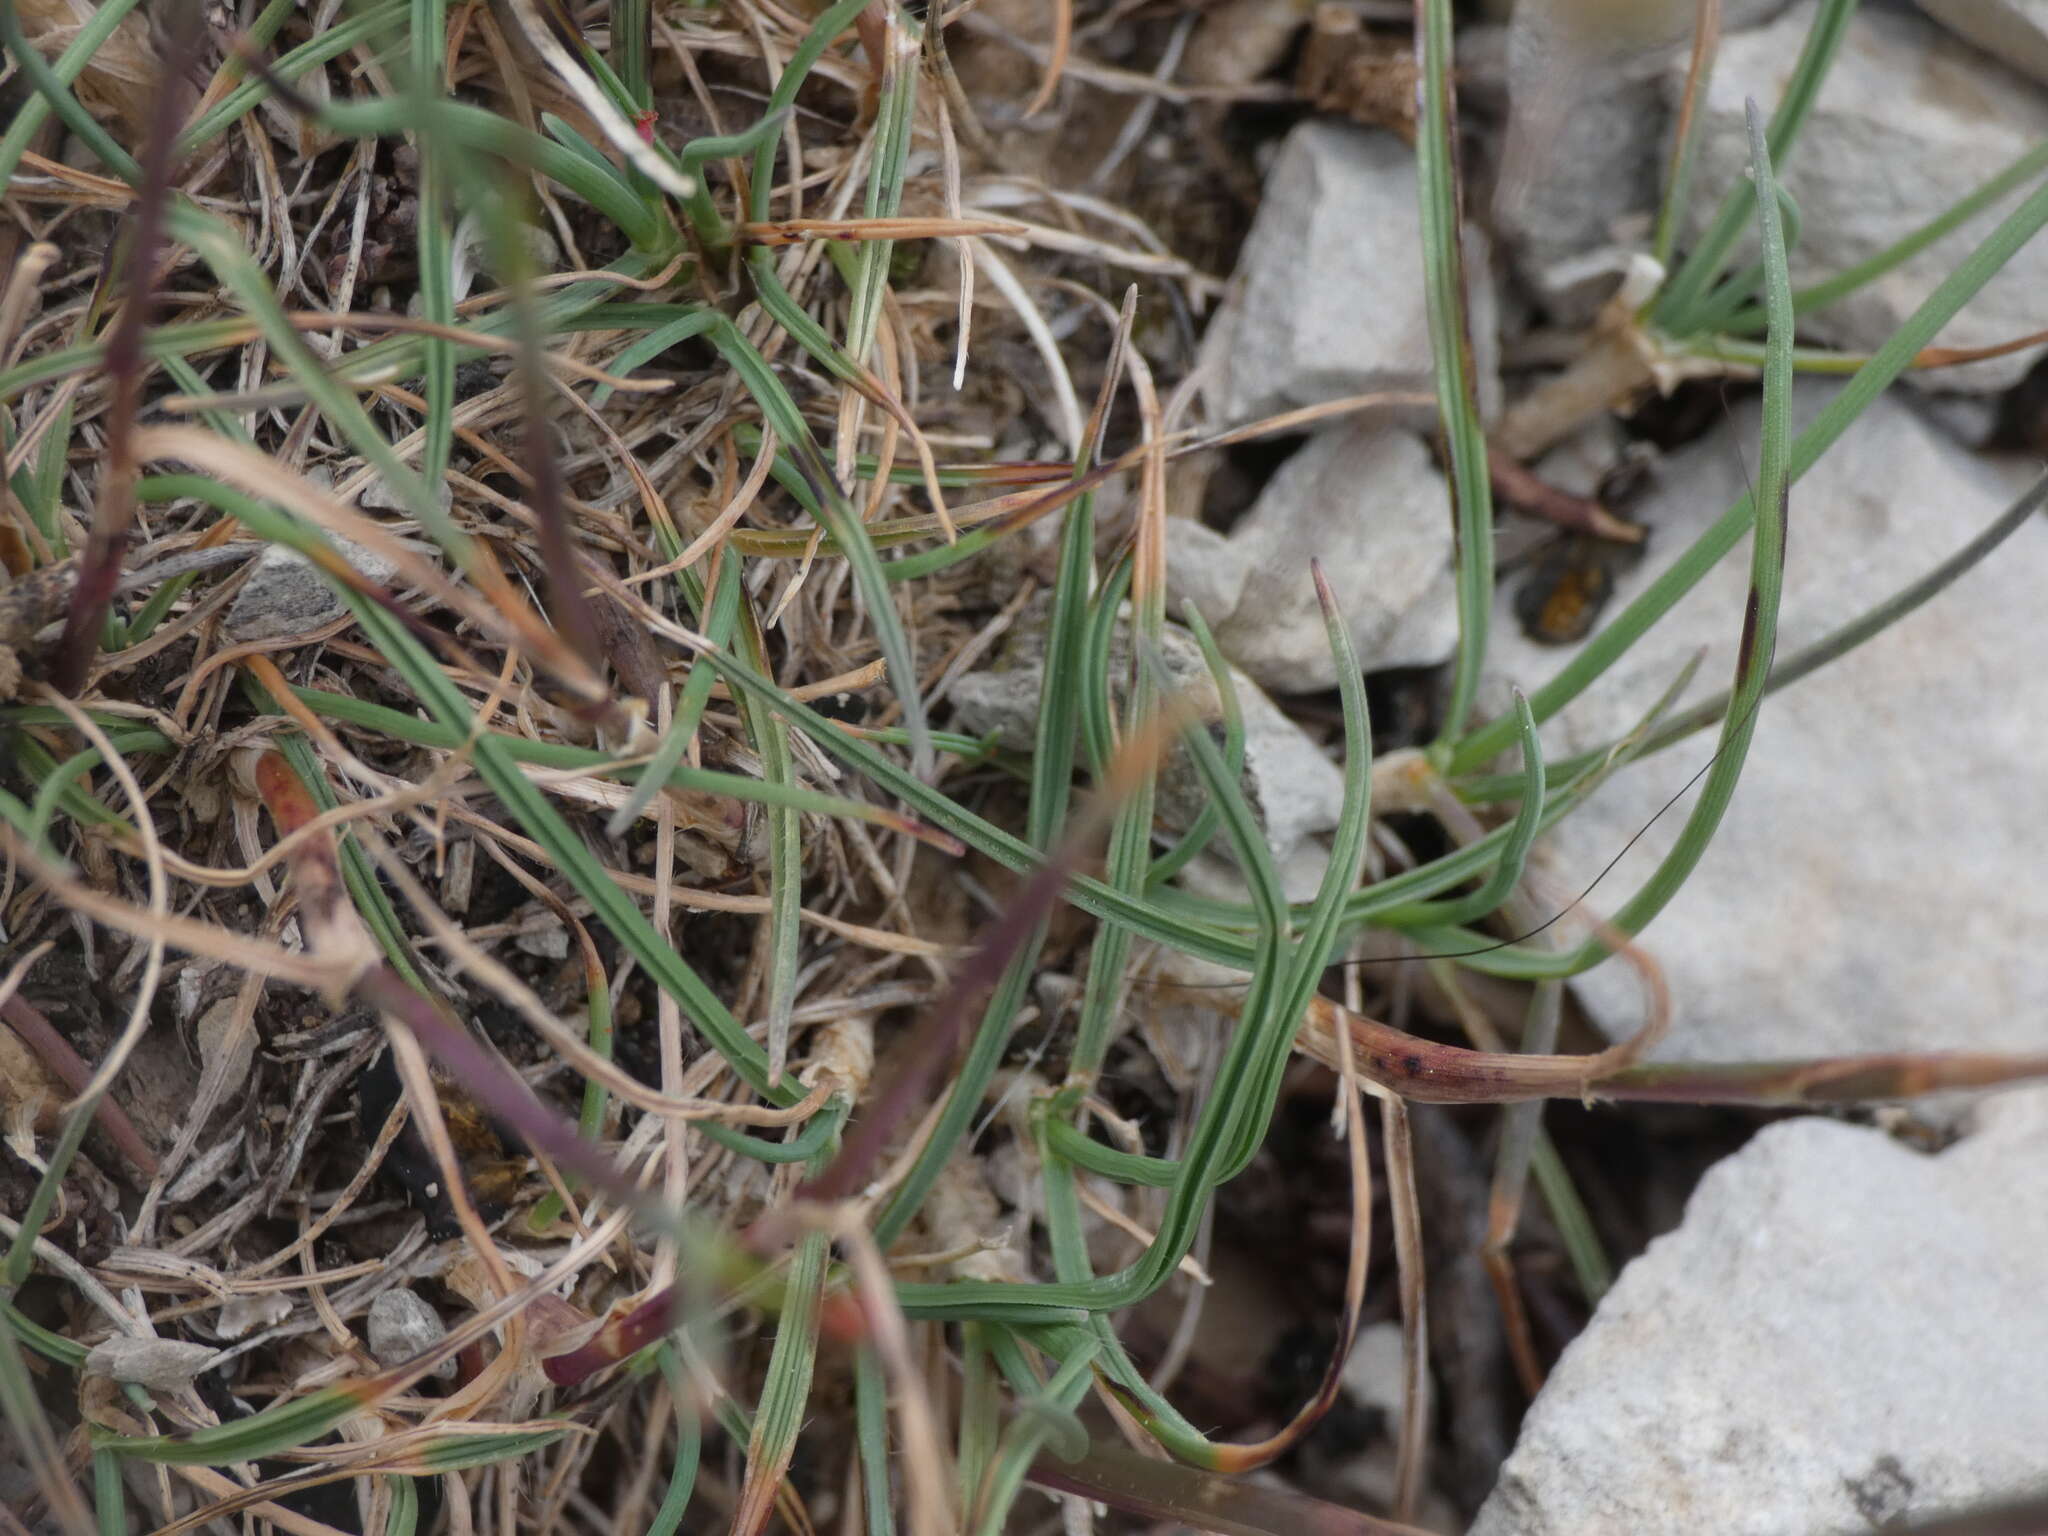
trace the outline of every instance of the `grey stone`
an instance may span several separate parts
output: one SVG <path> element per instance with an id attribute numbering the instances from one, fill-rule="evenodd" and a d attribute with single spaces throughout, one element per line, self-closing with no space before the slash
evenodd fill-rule
<path id="1" fill-rule="evenodd" d="M 2022 71 L 2037 80 L 2048 82 L 2048 0 L 1917 0 L 1922 9 L 1951 30 L 2009 66 Z"/>
<path id="2" fill-rule="evenodd" d="M 1659 77 L 1673 60 L 1687 58 L 1696 8 L 1692 0 L 1642 0 L 1622 21 L 1612 8 L 1601 11 L 1599 26 L 1587 26 L 1581 0 L 1519 0 L 1509 25 L 1505 51 L 1509 108 L 1493 215 L 1519 276 L 1559 325 L 1589 324 L 1617 287 L 1624 269 L 1620 261 L 1588 262 L 1593 253 L 1612 247 L 1646 248 L 1660 195 L 1671 115 Z M 1783 11 L 1789 0 L 1743 0 L 1724 8 L 1723 32 L 1760 25 Z"/>
<path id="3" fill-rule="evenodd" d="M 1390 1422 L 1398 1422 L 1404 1398 L 1404 1358 L 1403 1329 L 1398 1322 L 1373 1323 L 1361 1329 L 1342 1368 L 1342 1387 L 1352 1403 L 1361 1408 L 1380 1412 Z"/>
<path id="4" fill-rule="evenodd" d="M 1239 285 L 1205 335 L 1203 355 L 1217 386 L 1210 395 L 1220 415 L 1235 423 L 1366 391 L 1432 391 L 1433 377 L 1424 291 L 1421 225 L 1414 154 L 1395 134 L 1313 119 L 1297 126 L 1283 141 L 1240 261 Z M 1475 228 L 1466 264 L 1483 411 L 1497 402 L 1496 325 L 1489 252 Z"/>
<path id="5" fill-rule="evenodd" d="M 413 509 L 385 479 L 381 474 L 371 472 L 362 476 L 355 488 L 355 503 L 359 508 L 387 511 L 408 516 L 412 515 Z M 453 485 L 445 478 L 431 488 L 436 502 L 445 514 L 453 506 Z M 359 478 L 351 476 L 351 484 Z"/>
<path id="6" fill-rule="evenodd" d="M 514 936 L 514 947 L 522 953 L 537 958 L 559 961 L 568 958 L 570 943 L 567 929 L 556 919 L 545 926 L 520 932 Z"/>
<path id="7" fill-rule="evenodd" d="M 1510 112 L 1493 215 L 1519 275 L 1556 324 L 1575 327 L 1590 323 L 1621 281 L 1619 261 L 1589 267 L 1580 259 L 1594 251 L 1623 244 L 1642 245 L 1657 204 L 1668 112 L 1658 80 L 1621 78 L 1600 89 L 1574 90 L 1582 72 L 1564 73 L 1545 60 L 1543 48 L 1526 46 L 1511 49 Z M 1518 19 L 1510 38 L 1518 44 L 1529 30 Z"/>
<path id="8" fill-rule="evenodd" d="M 1233 671 L 1233 682 L 1245 725 L 1244 789 L 1279 861 L 1315 852 L 1313 840 L 1335 828 L 1342 811 L 1343 773 L 1308 735 L 1286 717 L 1251 679 Z M 1032 748 L 1044 675 L 1045 607 L 1025 611 L 991 669 L 962 677 L 952 689 L 956 727 L 974 734 L 993 732 L 1002 746 L 1021 751 Z M 1168 624 L 1162 650 L 1167 683 L 1209 718 L 1216 718 L 1217 692 L 1198 646 L 1186 629 Z M 1162 767 L 1158 781 L 1157 818 L 1171 830 L 1185 830 L 1210 798 L 1186 750 L 1176 747 Z M 1122 701 L 1129 664 L 1128 630 L 1121 630 L 1109 649 L 1112 695 Z"/>
<path id="9" fill-rule="evenodd" d="M 305 557 L 282 545 L 271 545 L 257 560 L 255 568 L 235 597 L 223 625 L 234 639 L 247 641 L 298 635 L 338 618 L 346 612 L 345 602 L 327 579 Z M 397 574 L 397 567 L 382 556 L 344 537 L 329 535 L 330 541 L 351 565 L 374 583 L 389 584 Z"/>
<path id="10" fill-rule="evenodd" d="M 1533 468 L 1540 479 L 1552 488 L 1576 496 L 1598 499 L 1605 479 L 1632 452 L 1632 445 L 1618 422 L 1609 414 L 1597 416 L 1548 451 Z"/>
<path id="11" fill-rule="evenodd" d="M 212 1366 L 221 1352 L 208 1345 L 161 1338 L 117 1335 L 92 1347 L 85 1362 L 86 1372 L 159 1391 L 174 1392 L 189 1386 L 197 1375 Z"/>
<path id="12" fill-rule="evenodd" d="M 1194 601 L 1228 659 L 1276 694 L 1333 687 L 1337 674 L 1310 571 L 1310 558 L 1321 560 L 1365 671 L 1438 664 L 1454 652 L 1457 640 L 1453 525 L 1448 490 L 1423 443 L 1408 432 L 1359 424 L 1323 430 L 1283 464 L 1227 540 L 1176 523 L 1169 549 L 1169 586 L 1177 601 Z"/>
<path id="13" fill-rule="evenodd" d="M 236 1294 L 223 1303 L 216 1314 L 214 1326 L 216 1335 L 224 1340 L 237 1340 L 257 1329 L 273 1327 L 287 1319 L 292 1311 L 292 1302 L 288 1296 L 275 1292 L 258 1292 L 251 1294 Z"/>
<path id="14" fill-rule="evenodd" d="M 367 1341 L 372 1357 L 387 1368 L 398 1365 L 437 1345 L 448 1331 L 437 1311 L 414 1291 L 401 1285 L 378 1293 L 369 1306 L 366 1322 Z M 458 1363 L 451 1358 L 439 1364 L 433 1374 L 442 1380 L 453 1377 Z"/>
<path id="15" fill-rule="evenodd" d="M 1166 563 L 1168 589 L 1176 612 L 1183 612 L 1190 603 L 1212 629 L 1236 612 L 1248 572 L 1229 536 L 1193 519 L 1172 519 L 1168 524 Z"/>
<path id="16" fill-rule="evenodd" d="M 1182 888 L 1192 895 L 1210 901 L 1244 905 L 1253 900 L 1251 890 L 1232 852 L 1227 852 L 1227 841 L 1220 835 L 1207 851 L 1190 860 L 1178 879 Z M 1307 903 L 1315 898 L 1327 868 L 1327 849 L 1321 839 L 1299 841 L 1290 849 L 1276 849 L 1275 866 L 1280 891 L 1289 902 Z"/>
<path id="17" fill-rule="evenodd" d="M 1588 4 L 1586 0 L 1514 0 L 1509 29 L 1541 42 L 1553 64 L 1570 69 L 1575 59 L 1593 59 L 1629 70 L 1663 52 L 1690 43 L 1698 11 L 1697 0 L 1632 0 L 1627 4 Z M 1720 19 L 1723 35 L 1769 23 L 1786 10 L 1793 0 L 1723 0 Z"/>
<path id="18" fill-rule="evenodd" d="M 2048 894 L 2033 853 L 2048 817 L 2048 674 L 2031 660 L 2048 653 L 2048 525 L 2037 517 L 1958 584 L 1857 650 L 1764 702 L 1738 792 L 1701 865 L 1642 938 L 1673 987 L 1675 1027 L 1658 1054 L 1670 1059 L 1731 1059 L 1905 1049 L 2038 1049 L 2048 1001 Z M 1998 515 L 2032 474 L 2032 465 L 1972 456 L 1895 395 L 1880 398 L 1791 491 L 1789 553 L 1777 656 L 1782 660 L 1931 570 Z M 1727 686 L 1745 607 L 1748 545 L 1742 545 L 1544 730 L 1553 757 L 1603 746 L 1630 731 L 1699 649 L 1706 655 L 1686 703 Z M 1531 867 L 1552 909 L 1574 898 L 1714 755 L 1711 730 L 1621 770 L 1539 842 Z M 1658 488 L 1633 512 L 1652 532 L 1645 562 L 1618 577 L 1609 620 L 1743 493 L 1760 421 L 1756 405 L 1666 462 Z M 1570 656 L 1525 638 L 1505 584 L 1496 607 L 1489 666 L 1496 680 L 1534 690 Z M 1675 840 L 1689 806 L 1680 803 L 1650 829 L 1593 894 L 1591 908 L 1611 913 L 1636 892 Z M 1636 977 L 1614 962 L 1574 980 L 1581 1002 L 1611 1036 L 1631 1032 L 1642 1012 Z M 1835 388 L 1818 382 L 1796 392 L 1794 419 L 1809 419 Z"/>
<path id="19" fill-rule="evenodd" d="M 1811 281 L 1861 263 L 1911 233 L 2048 136 L 2048 95 L 1915 12 L 1865 6 L 1857 12 L 1781 179 L 1803 213 L 1801 239 L 1792 259 L 1795 282 Z M 1707 96 L 1687 232 L 1698 235 L 1722 191 L 1745 176 L 1748 159 L 1743 99 L 1751 96 L 1768 109 L 1779 101 L 1817 8 L 1817 0 L 1804 0 L 1775 24 L 1725 40 Z M 1853 352 L 1878 348 L 2010 209 L 2010 200 L 1980 215 L 1853 295 L 1801 318 L 1802 334 Z M 2035 241 L 2018 253 L 1938 336 L 1939 346 L 1973 346 L 2004 342 L 2042 328 L 2041 294 L 2048 283 L 2048 242 Z M 2045 350 L 2035 347 L 2006 357 L 1907 377 L 1931 389 L 1997 391 L 2017 382 Z M 1683 74 L 1675 71 L 1666 82 L 1675 99 Z"/>
<path id="20" fill-rule="evenodd" d="M 1856 1532 L 1916 1523 L 1972 1504 L 2048 1493 L 2048 1468 L 2038 1450 L 2048 1435 L 2048 1312 L 2039 1305 L 2039 1255 L 2048 1249 L 2048 1123 L 2040 1117 L 1998 1121 L 1937 1156 L 1920 1155 L 1876 1131 L 1813 1118 L 1774 1124 L 1705 1175 L 1679 1226 L 1630 1264 L 1564 1355 L 1535 1403 L 1471 1536 L 1769 1536 Z"/>

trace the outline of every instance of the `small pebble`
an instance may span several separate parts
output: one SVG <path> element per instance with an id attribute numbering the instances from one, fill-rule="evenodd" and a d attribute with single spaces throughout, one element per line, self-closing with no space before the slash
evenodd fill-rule
<path id="1" fill-rule="evenodd" d="M 369 1307 L 366 1330 L 370 1352 L 380 1365 L 391 1367 L 405 1362 L 437 1344 L 448 1333 L 445 1324 L 431 1305 L 409 1288 L 397 1287 L 378 1294 Z M 456 1362 L 452 1358 L 441 1363 L 432 1374 L 438 1379 L 450 1379 L 456 1370 Z"/>

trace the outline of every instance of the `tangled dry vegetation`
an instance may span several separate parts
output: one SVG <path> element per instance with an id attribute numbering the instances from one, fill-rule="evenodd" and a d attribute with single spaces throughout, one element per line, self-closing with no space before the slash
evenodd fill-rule
<path id="1" fill-rule="evenodd" d="M 1510 1057 L 1448 971 L 1433 998 L 1465 1010 L 1476 1053 L 1371 1022 L 1377 979 L 1322 997 L 1326 967 L 1376 911 L 1436 932 L 1506 912 L 1544 801 L 1532 720 L 1507 724 L 1534 792 L 1489 828 L 1416 756 L 1373 764 L 1360 674 L 1334 621 L 1342 705 L 1320 726 L 1348 781 L 1322 894 L 1288 913 L 1235 776 L 1236 724 L 1180 745 L 1211 809 L 1153 849 L 1155 772 L 1187 717 L 1147 665 L 1163 626 L 1168 499 L 1226 434 L 1201 435 L 1192 344 L 1244 227 L 1217 105 L 1292 95 L 1269 82 L 1188 88 L 1088 60 L 1091 40 L 1140 23 L 1182 49 L 1192 13 L 1152 6 L 716 5 L 268 4 L 238 24 L 210 8 L 0 0 L 9 52 L 0 336 L 4 812 L 0 1387 L 17 1440 L 12 1528 L 361 1530 L 1000 1529 L 1234 1506 L 1232 1529 L 1392 1527 L 1268 1487 L 1215 1480 L 1288 1451 L 1335 1401 L 1344 1349 L 1367 1313 L 1402 1322 L 1405 1402 L 1387 1504 L 1414 1516 L 1426 1439 L 1422 1224 L 1403 1096 L 1483 1103 L 1587 1093 L 1791 1102 L 2006 1076 L 2014 1063 L 1885 1061 L 1672 1077 L 1614 1052 Z M 1348 1140 L 1291 1153 L 1321 1171 L 1312 1258 L 1325 1328 L 1299 1413 L 1250 1445 L 1212 1445 L 1165 1400 L 1203 1306 L 1210 1202 L 1280 1128 L 1322 1122 L 1334 1095 Z M 949 691 L 1024 624 L 1046 626 L 1046 684 L 1034 753 L 944 731 Z M 1443 855 L 1391 886 L 1398 840 L 1371 847 L 1373 790 L 1441 818 Z M 1545 1145 L 1515 1120 L 1488 1256 L 1511 1318 L 1520 1319 L 1507 1209 Z M 1211 840 L 1236 847 L 1253 905 L 1224 910 L 1167 884 Z M 1174 948 L 1216 965 L 1225 985 L 1177 994 L 1153 973 Z M 1209 149 L 1182 158 L 1142 152 L 1161 122 Z M 1118 1432 L 1180 1460 L 1120 1459 Z M 1352 1074 L 1380 1096 L 1370 1145 Z M 1554 979 L 1530 1028 L 1556 1030 Z"/>

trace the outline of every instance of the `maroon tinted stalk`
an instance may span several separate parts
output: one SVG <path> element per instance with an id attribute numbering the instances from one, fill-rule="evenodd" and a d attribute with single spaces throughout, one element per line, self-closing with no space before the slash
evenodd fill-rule
<path id="1" fill-rule="evenodd" d="M 931 1085 L 981 1000 L 994 987 L 1007 966 L 1054 904 L 1078 861 L 1084 838 L 1071 839 L 1040 867 L 990 929 L 923 1024 L 905 1054 L 905 1062 L 854 1125 L 835 1161 L 800 1191 L 798 1198 L 826 1202 L 847 1198 L 863 1186 L 897 1128 L 928 1097 Z M 1085 836 L 1093 820 L 1082 827 Z"/>
<path id="2" fill-rule="evenodd" d="M 17 994 L 0 1003 L 0 1017 L 62 1082 L 74 1094 L 82 1092 L 91 1080 L 91 1070 L 57 1028 L 38 1010 Z M 158 1161 L 128 1116 L 110 1095 L 103 1095 L 93 1109 L 96 1122 L 145 1180 L 153 1180 L 159 1171 Z"/>
<path id="3" fill-rule="evenodd" d="M 1265 1533 L 1288 1533 L 1292 1536 L 1425 1536 L 1419 1528 L 1375 1517 L 1286 1489 L 1231 1477 L 1177 1463 L 1142 1457 L 1119 1447 L 1096 1445 L 1077 1460 L 1063 1462 L 1048 1454 L 1040 1456 L 1027 1475 L 1029 1482 L 1048 1490 L 1082 1496 L 1150 1522 L 1170 1522 L 1231 1536 L 1261 1536 Z"/>
<path id="4" fill-rule="evenodd" d="M 183 88 L 201 36 L 199 6 L 188 0 L 172 7 L 172 34 L 166 45 L 162 76 L 152 111 L 149 138 L 142 157 L 121 309 L 106 342 L 105 367 L 114 388 L 106 420 L 106 461 L 85 556 L 80 563 L 78 583 L 55 654 L 50 680 L 61 693 L 74 697 L 82 688 L 119 579 L 121 560 L 134 511 L 135 464 L 132 443 L 145 367 L 142 343 L 153 306 L 151 300 L 158 251 L 162 243 L 175 147 L 186 92 Z"/>

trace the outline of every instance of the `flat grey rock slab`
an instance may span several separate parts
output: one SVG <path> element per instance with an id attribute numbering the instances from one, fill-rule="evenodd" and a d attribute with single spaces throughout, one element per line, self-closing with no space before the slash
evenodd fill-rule
<path id="1" fill-rule="evenodd" d="M 1741 784 L 1704 862 L 1642 938 L 1672 984 L 1676 1020 L 1661 1057 L 1716 1060 L 1910 1049 L 2040 1049 L 2048 1006 L 2048 883 L 2038 873 L 2042 831 L 2048 818 L 2048 603 L 2048 523 L 2037 517 L 1956 585 L 1857 651 L 1765 701 Z M 1931 570 L 1996 517 L 2032 477 L 2033 466 L 1971 455 L 1896 395 L 1880 399 L 1792 490 L 1781 660 Z M 1546 751 L 1555 756 L 1604 746 L 1632 729 L 1698 650 L 1706 651 L 1687 703 L 1728 685 L 1748 589 L 1746 539 L 1612 669 L 1545 727 Z M 1714 755 L 1711 730 L 1621 770 L 1539 843 L 1531 864 L 1552 907 L 1572 900 Z M 1760 416 L 1754 404 L 1663 464 L 1659 487 L 1635 513 L 1652 531 L 1644 563 L 1619 578 L 1607 622 L 1744 492 Z M 1498 708 L 1510 680 L 1530 690 L 1556 673 L 1572 653 L 1528 640 L 1513 614 L 1513 578 L 1500 589 L 1489 661 Z M 1593 893 L 1591 908 L 1610 913 L 1634 895 L 1676 839 L 1691 800 L 1659 819 Z M 1595 1022 L 1617 1038 L 1635 1029 L 1643 1007 L 1635 975 L 1612 961 L 1573 982 Z M 1794 416 L 1810 418 L 1834 386 L 1802 386 Z"/>

